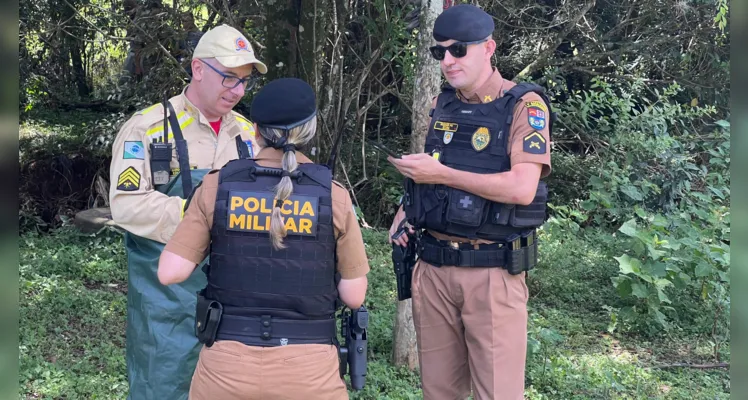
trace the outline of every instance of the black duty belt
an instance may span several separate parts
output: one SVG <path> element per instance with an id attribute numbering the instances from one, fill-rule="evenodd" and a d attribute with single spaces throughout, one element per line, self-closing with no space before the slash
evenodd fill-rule
<path id="1" fill-rule="evenodd" d="M 534 229 L 520 234 L 516 234 L 510 237 L 506 241 L 498 243 L 474 245 L 469 243 L 440 240 L 426 233 L 422 235 L 418 249 L 419 258 L 437 267 L 448 266 L 485 268 L 490 267 L 497 267 L 507 269 L 512 276 L 532 269 L 537 263 L 537 243 Z"/>
<path id="2" fill-rule="evenodd" d="M 294 320 L 273 318 L 269 316 L 255 317 L 235 316 L 223 314 L 216 336 L 216 340 L 231 340 L 240 342 L 250 346 L 261 346 L 265 347 L 282 346 L 293 344 L 333 344 L 336 336 L 336 319 L 316 320 Z"/>

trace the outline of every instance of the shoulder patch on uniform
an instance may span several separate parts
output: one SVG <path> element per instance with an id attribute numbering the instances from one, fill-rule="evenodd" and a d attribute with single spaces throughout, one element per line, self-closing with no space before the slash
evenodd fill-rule
<path id="1" fill-rule="evenodd" d="M 525 103 L 525 107 L 528 108 L 534 108 L 532 107 L 538 108 L 546 112 L 548 112 L 548 108 L 542 100 L 534 100 Z"/>
<path id="2" fill-rule="evenodd" d="M 523 151 L 527 153 L 534 154 L 546 154 L 546 140 L 540 132 L 534 131 L 526 135 L 523 139 Z"/>
<path id="3" fill-rule="evenodd" d="M 541 130 L 545 128 L 546 124 L 546 112 L 541 109 L 535 106 L 527 108 L 528 114 L 528 122 L 530 126 L 537 130 Z"/>
<path id="4" fill-rule="evenodd" d="M 143 145 L 143 141 L 125 141 L 123 159 L 131 159 L 144 160 L 145 154 Z"/>
<path id="5" fill-rule="evenodd" d="M 122 191 L 135 191 L 139 189 L 141 175 L 134 167 L 130 166 L 118 175 L 118 183 L 116 189 Z"/>

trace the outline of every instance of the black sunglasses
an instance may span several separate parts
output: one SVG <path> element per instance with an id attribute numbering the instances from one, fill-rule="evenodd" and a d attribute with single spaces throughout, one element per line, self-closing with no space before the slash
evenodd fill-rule
<path id="1" fill-rule="evenodd" d="M 483 39 L 478 41 L 464 42 L 456 42 L 446 47 L 440 45 L 436 45 L 429 48 L 430 51 L 434 59 L 439 60 L 443 60 L 445 56 L 447 49 L 451 55 L 456 58 L 461 58 L 465 56 L 467 52 L 468 45 L 474 44 L 478 44 L 487 41 L 487 39 Z"/>

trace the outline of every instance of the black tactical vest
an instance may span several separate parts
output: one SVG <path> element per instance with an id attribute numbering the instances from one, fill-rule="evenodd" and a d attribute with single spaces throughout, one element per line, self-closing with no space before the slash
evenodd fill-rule
<path id="1" fill-rule="evenodd" d="M 520 83 L 492 102 L 481 104 L 468 104 L 459 100 L 453 88 L 446 86 L 438 97 L 425 143 L 425 152 L 434 155 L 442 164 L 455 169 L 484 174 L 489 174 L 509 171 L 511 167 L 507 146 L 515 105 L 518 99 L 529 91 L 534 91 L 542 97 L 550 112 L 550 102 L 540 86 L 526 83 Z M 472 239 L 480 238 L 500 242 L 513 234 L 533 229 L 543 224 L 546 218 L 547 188 L 545 182 L 540 181 L 533 204 L 526 206 L 493 202 L 471 193 L 442 185 L 418 184 L 406 177 L 403 206 L 410 223 L 415 226 L 451 235 Z M 550 130 L 555 116 L 551 111 L 548 117 Z"/>
<path id="2" fill-rule="evenodd" d="M 282 169 L 260 167 L 253 159 L 232 160 L 221 169 L 211 234 L 210 265 L 207 269 L 207 285 L 204 297 L 222 303 L 225 315 L 257 316 L 266 315 L 277 318 L 296 319 L 328 319 L 334 317 L 338 295 L 335 279 L 335 254 L 336 242 L 333 229 L 331 192 L 332 178 L 330 170 L 322 165 L 300 163 L 292 178 L 294 188 L 291 197 L 283 204 L 282 211 L 288 233 L 284 239 L 285 249 L 275 251 L 269 239 L 270 217 L 274 204 L 273 187 L 280 182 Z"/>

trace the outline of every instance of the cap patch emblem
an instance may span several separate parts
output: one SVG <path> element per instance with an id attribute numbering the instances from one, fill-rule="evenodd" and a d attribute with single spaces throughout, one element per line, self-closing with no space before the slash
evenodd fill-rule
<path id="1" fill-rule="evenodd" d="M 250 50 L 249 51 L 247 40 L 242 37 L 238 37 L 235 42 L 236 46 L 236 51 L 244 50 L 249 52 Z"/>
<path id="2" fill-rule="evenodd" d="M 475 150 L 480 152 L 485 149 L 488 145 L 490 141 L 490 134 L 488 128 L 484 127 L 479 127 L 475 132 L 472 137 L 472 145 Z"/>

